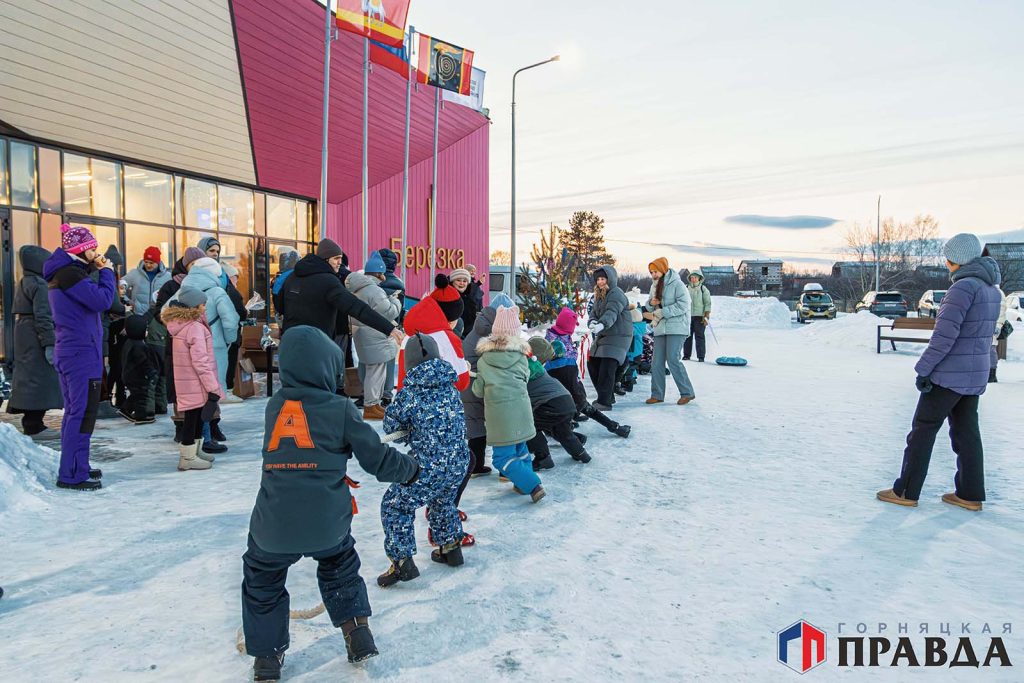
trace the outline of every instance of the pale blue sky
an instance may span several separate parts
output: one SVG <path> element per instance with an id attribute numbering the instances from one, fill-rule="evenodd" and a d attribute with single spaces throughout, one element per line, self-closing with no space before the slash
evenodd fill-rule
<path id="1" fill-rule="evenodd" d="M 881 192 L 883 214 L 906 220 L 923 211 L 937 216 L 946 235 L 965 230 L 988 234 L 1024 228 L 1024 16 L 1021 0 L 939 1 L 728 0 L 697 2 L 581 0 L 413 0 L 409 21 L 421 30 L 476 51 L 476 64 L 488 71 L 485 103 L 491 110 L 491 248 L 507 247 L 509 218 L 510 90 L 512 71 L 560 51 L 564 61 L 521 74 L 518 89 L 518 211 L 521 258 L 525 258 L 541 224 L 566 224 L 572 210 L 592 209 L 606 218 L 609 245 L 625 264 L 642 267 L 652 258 L 665 254 L 677 268 L 729 262 L 760 254 L 820 267 L 836 259 L 846 222 L 873 219 L 876 196 Z M 795 221 L 800 229 L 784 228 L 788 216 L 810 216 L 835 220 Z"/>

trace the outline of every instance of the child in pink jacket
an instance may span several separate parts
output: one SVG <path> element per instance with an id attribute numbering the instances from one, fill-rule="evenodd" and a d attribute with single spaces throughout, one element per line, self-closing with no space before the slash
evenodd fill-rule
<path id="1" fill-rule="evenodd" d="M 201 438 L 203 422 L 212 419 L 219 401 L 223 396 L 213 349 L 213 337 L 206 321 L 206 295 L 200 290 L 190 287 L 182 287 L 176 296 L 161 310 L 161 317 L 172 338 L 172 361 L 177 410 L 184 415 L 179 452 L 178 470 L 203 470 L 211 468 L 214 456 L 201 451 Z"/>

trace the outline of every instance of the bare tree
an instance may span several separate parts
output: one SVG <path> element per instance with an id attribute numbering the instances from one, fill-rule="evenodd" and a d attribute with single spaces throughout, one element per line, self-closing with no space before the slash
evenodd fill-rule
<path id="1" fill-rule="evenodd" d="M 879 263 L 881 290 L 907 288 L 915 283 L 917 269 L 921 266 L 941 263 L 941 243 L 938 221 L 930 215 L 919 215 L 909 222 L 897 222 L 890 216 L 882 221 L 880 235 L 876 235 L 876 224 L 871 221 L 863 224 L 855 223 L 849 227 L 845 236 L 846 250 L 856 262 L 863 264 Z M 855 281 L 845 284 L 852 286 L 851 293 L 860 288 L 859 299 L 866 292 L 874 288 L 874 269 L 865 267 L 857 269 L 851 277 L 842 279 Z"/>
<path id="2" fill-rule="evenodd" d="M 510 252 L 505 250 L 495 250 L 491 252 L 489 260 L 491 265 L 507 266 L 511 264 Z"/>

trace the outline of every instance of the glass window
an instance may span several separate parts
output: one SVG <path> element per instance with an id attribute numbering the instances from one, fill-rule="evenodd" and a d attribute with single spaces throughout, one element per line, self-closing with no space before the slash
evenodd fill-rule
<path id="1" fill-rule="evenodd" d="M 281 260 L 284 255 L 294 249 L 298 249 L 301 253 L 302 245 L 297 246 L 295 243 L 275 243 L 269 243 L 269 272 L 271 284 L 275 280 L 277 276 L 281 271 Z M 268 304 L 273 308 L 272 299 Z"/>
<path id="2" fill-rule="evenodd" d="M 18 282 L 22 275 L 22 269 L 18 251 L 22 245 L 38 244 L 37 223 L 37 213 L 29 211 L 15 211 L 11 212 L 12 225 L 11 225 L 14 248 L 14 281 Z"/>
<path id="3" fill-rule="evenodd" d="M 120 230 L 117 226 L 101 225 L 94 224 L 87 221 L 81 221 L 75 220 L 71 225 L 87 227 L 96 239 L 98 243 L 98 252 L 104 255 L 110 246 L 114 246 L 120 252 Z M 124 266 L 114 269 L 119 278 L 125 274 Z M 58 227 L 58 242 L 56 246 L 60 246 L 59 241 L 59 225 Z"/>
<path id="4" fill-rule="evenodd" d="M 176 247 L 176 253 L 180 258 L 188 247 L 193 246 L 198 247 L 198 242 L 205 237 L 215 236 L 213 232 L 205 231 L 183 230 L 180 229 L 176 231 L 175 241 Z"/>
<path id="5" fill-rule="evenodd" d="M 219 238 L 221 245 L 221 254 L 220 261 L 222 266 L 227 265 L 232 266 L 238 273 L 235 285 L 242 296 L 246 301 L 252 294 L 253 272 L 253 250 L 250 238 L 227 235 L 222 234 Z"/>
<path id="6" fill-rule="evenodd" d="M 39 203 L 42 210 L 62 211 L 61 201 L 60 152 L 54 149 L 46 148 L 38 148 L 39 179 Z"/>
<path id="7" fill-rule="evenodd" d="M 266 236 L 266 203 L 264 194 L 258 192 L 254 194 L 254 214 L 255 234 L 259 236 Z"/>
<path id="8" fill-rule="evenodd" d="M 125 224 L 125 255 L 126 269 L 129 271 L 137 267 L 142 260 L 143 253 L 149 246 L 155 246 L 160 250 L 162 264 L 170 269 L 174 262 L 173 245 L 174 237 L 172 229 L 162 227 L 133 224 Z"/>
<path id="9" fill-rule="evenodd" d="M 38 204 L 37 197 L 36 149 L 34 145 L 11 141 L 10 146 L 11 205 L 37 208 Z"/>
<path id="10" fill-rule="evenodd" d="M 9 204 L 9 198 L 7 178 L 8 176 L 7 169 L 7 143 L 5 139 L 0 139 L 0 204 Z"/>
<path id="11" fill-rule="evenodd" d="M 218 185 L 218 224 L 220 230 L 231 232 L 254 234 L 254 207 L 253 194 L 251 190 L 222 185 Z"/>
<path id="12" fill-rule="evenodd" d="M 42 213 L 40 221 L 40 245 L 51 252 L 61 245 L 61 234 L 60 227 L 63 221 L 62 217 L 58 214 L 46 213 Z"/>
<path id="13" fill-rule="evenodd" d="M 128 219 L 167 224 L 171 224 L 173 220 L 172 189 L 172 175 L 138 167 L 124 166 L 125 215 Z"/>
<path id="14" fill-rule="evenodd" d="M 291 240 L 295 240 L 296 236 L 295 213 L 294 200 L 275 196 L 267 195 L 267 236 Z"/>
<path id="15" fill-rule="evenodd" d="M 216 184 L 207 182 L 186 178 L 183 181 L 182 197 L 182 224 L 188 227 L 209 230 L 214 229 L 217 206 L 216 195 Z"/>
<path id="16" fill-rule="evenodd" d="M 306 240 L 310 239 L 309 235 L 310 229 L 310 208 L 308 203 L 303 201 L 296 201 L 296 218 L 297 238 L 301 240 Z"/>
<path id="17" fill-rule="evenodd" d="M 71 154 L 64 154 L 63 184 L 64 188 L 64 210 L 70 213 L 117 218 L 121 218 L 121 191 L 120 164 Z"/>

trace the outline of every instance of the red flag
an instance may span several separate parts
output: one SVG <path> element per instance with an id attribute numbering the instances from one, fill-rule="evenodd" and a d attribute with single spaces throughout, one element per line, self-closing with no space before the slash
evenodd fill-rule
<path id="1" fill-rule="evenodd" d="M 338 0 L 336 15 L 336 25 L 343 30 L 354 33 L 393 47 L 402 48 L 405 36 L 405 29 L 410 0 Z"/>
<path id="2" fill-rule="evenodd" d="M 417 81 L 464 95 L 469 95 L 471 91 L 471 81 L 473 52 L 426 35 L 420 34 Z"/>
<path id="3" fill-rule="evenodd" d="M 370 61 L 374 63 L 389 69 L 408 79 L 410 68 L 407 52 L 405 48 L 395 48 L 370 40 Z"/>

